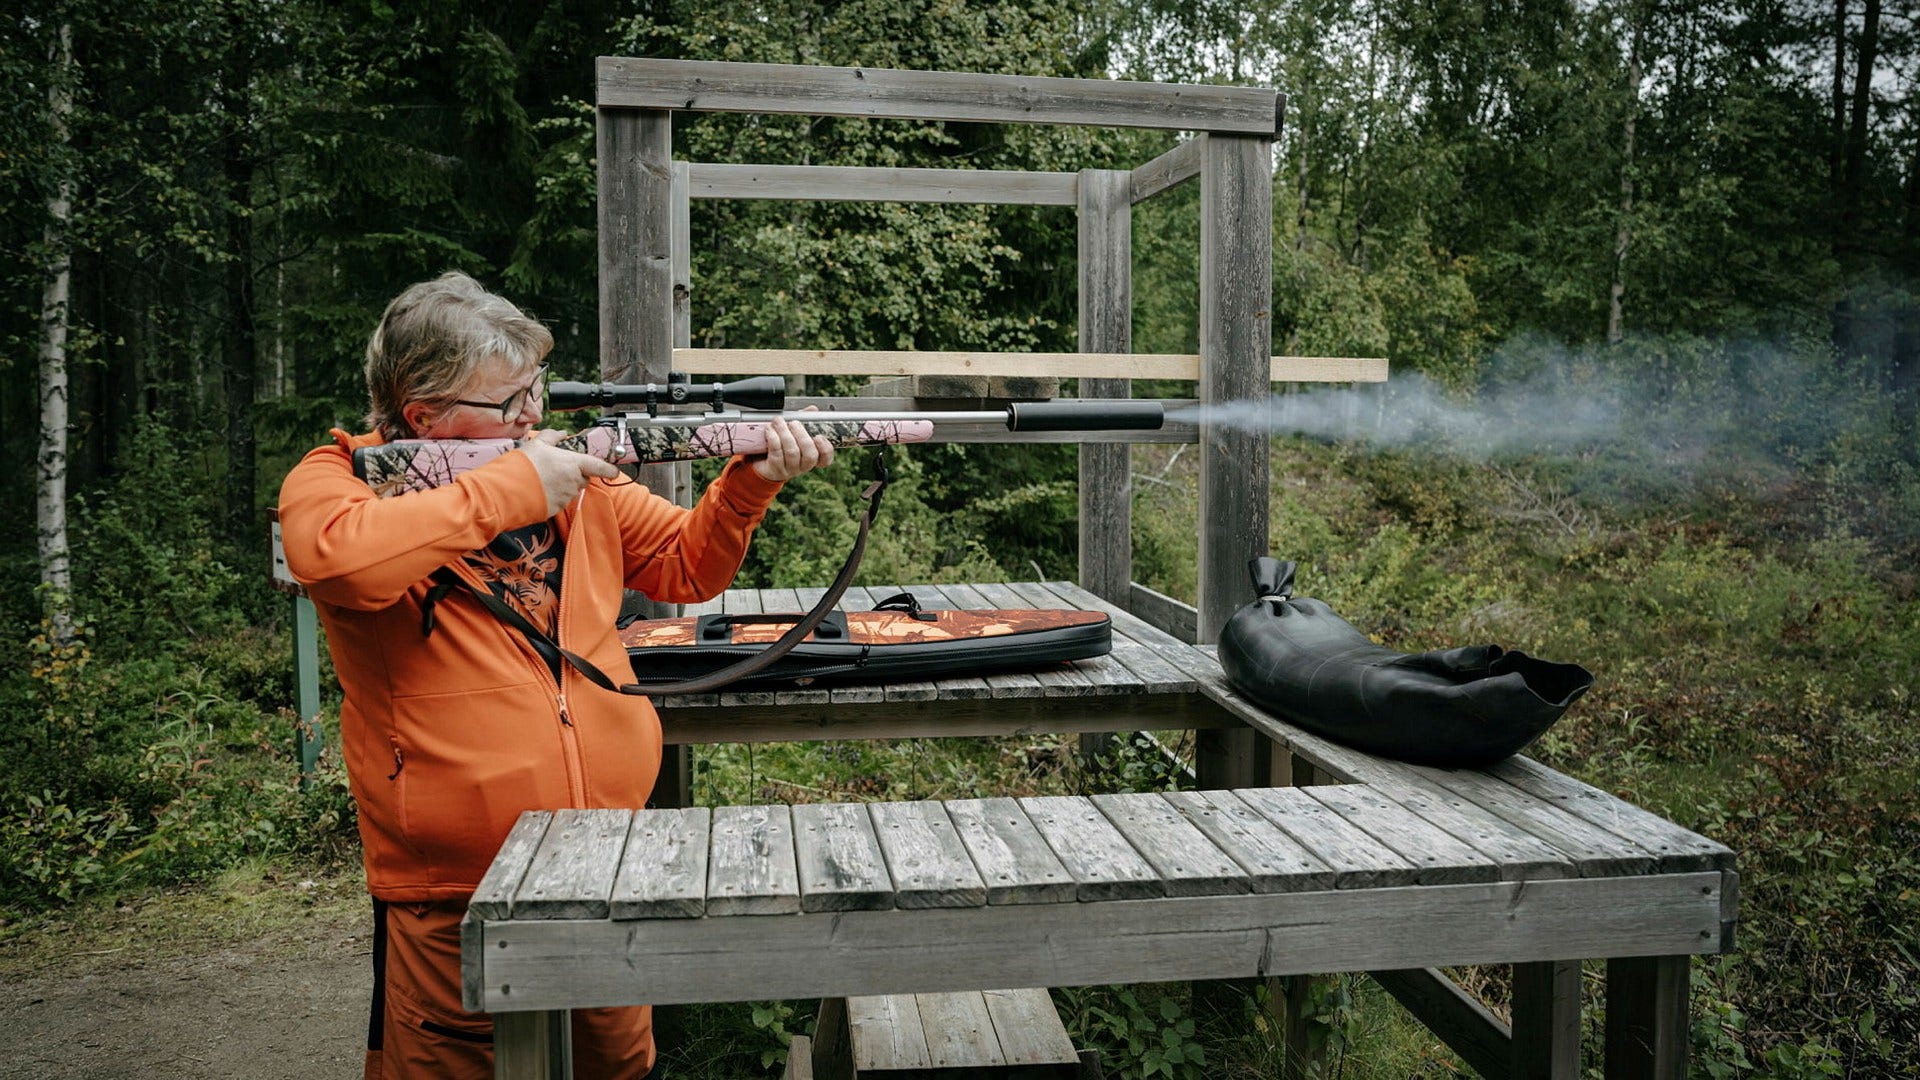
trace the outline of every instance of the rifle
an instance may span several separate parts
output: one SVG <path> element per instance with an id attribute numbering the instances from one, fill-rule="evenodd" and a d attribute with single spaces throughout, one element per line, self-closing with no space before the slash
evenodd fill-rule
<path id="1" fill-rule="evenodd" d="M 556 411 L 641 406 L 645 409 L 604 419 L 556 444 L 621 466 L 765 452 L 767 423 L 775 416 L 804 423 L 809 433 L 827 436 L 836 448 L 929 441 L 938 425 L 1000 425 L 1010 431 L 1156 430 L 1165 422 L 1161 402 L 1131 400 L 1017 403 L 998 410 L 877 413 L 785 412 L 785 379 L 767 376 L 697 387 L 680 374 L 665 385 L 556 382 L 547 389 L 547 407 Z M 527 636 L 541 652 L 559 655 L 597 685 L 615 693 L 655 696 L 706 693 L 768 668 L 812 633 L 843 595 L 858 568 L 886 479 L 884 463 L 876 460 L 878 479 L 862 494 L 868 505 L 851 551 L 836 578 L 816 605 L 762 653 L 705 676 L 671 683 L 620 684 L 587 661 L 559 646 L 520 614 L 485 591 L 473 592 L 475 599 L 500 620 Z M 353 453 L 354 472 L 384 498 L 437 487 L 516 448 L 517 440 L 414 439 L 360 448 Z M 443 567 L 433 576 L 441 593 L 461 585 L 460 579 Z M 662 413 L 662 404 L 684 409 Z"/>
<path id="2" fill-rule="evenodd" d="M 627 408 L 636 410 L 605 418 L 555 444 L 620 466 L 765 453 L 768 422 L 776 416 L 803 423 L 810 434 L 825 436 L 837 448 L 928 442 L 939 425 L 1001 426 L 1010 431 L 1149 430 L 1161 428 L 1164 413 L 1160 402 L 1130 400 L 1014 403 L 996 410 L 905 412 L 785 412 L 785 380 L 774 375 L 699 386 L 677 378 L 665 385 L 557 382 L 547 388 L 548 409 Z M 516 440 L 504 439 L 407 439 L 361 448 L 353 453 L 354 472 L 382 498 L 437 487 L 516 448 Z M 694 410 L 663 411 L 662 406 L 695 406 Z"/>

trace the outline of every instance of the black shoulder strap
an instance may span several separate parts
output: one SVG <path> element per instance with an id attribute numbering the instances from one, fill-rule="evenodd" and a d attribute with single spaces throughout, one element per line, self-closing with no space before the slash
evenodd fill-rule
<path id="1" fill-rule="evenodd" d="M 448 567 L 438 568 L 431 577 L 436 584 L 429 592 L 427 608 L 423 618 L 423 632 L 430 634 L 433 627 L 433 605 L 451 589 L 465 588 L 496 618 L 525 635 L 536 650 L 546 657 L 557 655 L 601 689 L 628 695 L 662 696 L 707 693 L 766 669 L 802 642 L 834 608 L 851 583 L 861 561 L 872 524 L 876 517 L 888 476 L 881 453 L 875 453 L 877 478 L 860 496 L 868 505 L 862 516 L 856 540 L 837 577 L 819 601 L 796 624 L 762 652 L 700 678 L 664 683 L 617 683 L 593 663 L 563 647 L 510 606 L 487 591 L 472 589 Z"/>

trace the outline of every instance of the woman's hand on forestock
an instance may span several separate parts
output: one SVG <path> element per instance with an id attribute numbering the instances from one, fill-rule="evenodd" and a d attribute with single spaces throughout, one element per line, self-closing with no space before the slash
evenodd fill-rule
<path id="1" fill-rule="evenodd" d="M 591 478 L 615 479 L 620 474 L 613 464 L 589 455 L 559 448 L 553 444 L 566 436 L 560 431 L 535 431 L 520 443 L 520 448 L 534 464 L 539 475 L 547 499 L 547 515 L 552 518 L 580 493 Z"/>
<path id="2" fill-rule="evenodd" d="M 827 438 L 806 433 L 803 424 L 776 417 L 768 422 L 766 434 L 767 449 L 765 455 L 753 461 L 753 467 L 758 475 L 771 482 L 784 482 L 814 469 L 832 465 L 836 451 Z M 809 406 L 806 411 L 817 411 L 817 407 Z"/>

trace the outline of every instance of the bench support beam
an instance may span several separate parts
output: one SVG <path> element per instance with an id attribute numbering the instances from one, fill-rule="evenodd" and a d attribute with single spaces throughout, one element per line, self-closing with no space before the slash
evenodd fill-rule
<path id="1" fill-rule="evenodd" d="M 1686 1080 L 1688 1055 L 1688 1003 L 1690 956 L 1671 956 L 1614 958 L 1607 964 L 1605 1049 L 1605 1075 L 1608 1080 Z"/>

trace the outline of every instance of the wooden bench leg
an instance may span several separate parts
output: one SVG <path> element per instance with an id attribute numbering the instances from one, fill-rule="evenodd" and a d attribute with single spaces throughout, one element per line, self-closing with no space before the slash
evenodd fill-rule
<path id="1" fill-rule="evenodd" d="M 1685 956 L 1614 958 L 1607 965 L 1604 1071 L 1607 1080 L 1686 1080 L 1688 1058 L 1688 998 L 1691 957 Z"/>
<path id="2" fill-rule="evenodd" d="M 572 1070 L 569 1009 L 494 1013 L 495 1080 L 571 1080 Z"/>
<path id="3" fill-rule="evenodd" d="M 847 1080 L 853 1076 L 852 1053 L 847 1004 L 846 998 L 822 998 L 819 1005 L 811 1047 L 811 1072 L 815 1080 Z"/>
<path id="4" fill-rule="evenodd" d="M 1306 1080 L 1321 1073 L 1313 1067 L 1324 1055 L 1324 1048 L 1313 1048 L 1309 1035 L 1309 1018 L 1307 1014 L 1315 982 L 1325 981 L 1323 976 L 1299 975 L 1270 980 L 1273 993 L 1270 999 L 1275 1020 L 1280 1027 L 1284 1056 L 1281 1074 L 1283 1080 Z"/>
<path id="5" fill-rule="evenodd" d="M 1513 964 L 1512 977 L 1511 1076 L 1516 1080 L 1577 1080 L 1581 1073 L 1581 963 L 1573 960 Z"/>

